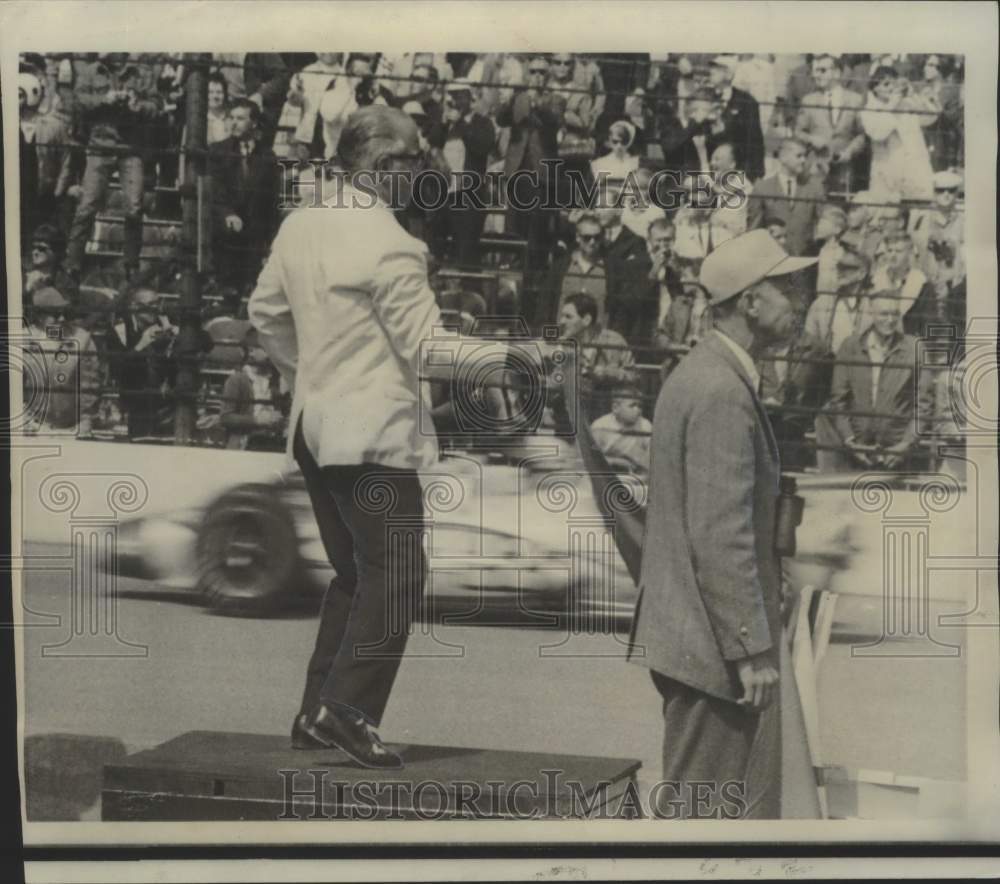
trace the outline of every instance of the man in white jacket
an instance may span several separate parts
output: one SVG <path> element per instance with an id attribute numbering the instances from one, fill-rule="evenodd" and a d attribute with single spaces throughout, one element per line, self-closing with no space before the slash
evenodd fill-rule
<path id="1" fill-rule="evenodd" d="M 450 378 L 457 357 L 436 360 L 433 354 L 462 340 L 441 338 L 439 310 L 427 279 L 427 247 L 398 225 L 389 204 L 401 207 L 410 198 L 406 179 L 420 168 L 418 126 L 400 110 L 375 105 L 359 109 L 346 124 L 338 148 L 346 179 L 340 196 L 324 209 L 297 209 L 285 219 L 249 304 L 249 314 L 265 350 L 294 391 L 288 448 L 302 469 L 327 554 L 337 574 L 324 601 L 315 649 L 310 660 L 301 708 L 291 737 L 295 748 L 339 747 L 358 763 L 377 768 L 401 767 L 402 759 L 383 745 L 374 729 L 380 723 L 424 588 L 423 500 L 418 471 L 436 463 L 438 448 L 420 379 L 435 372 Z M 509 347 L 476 340 L 475 360 L 505 362 Z"/>

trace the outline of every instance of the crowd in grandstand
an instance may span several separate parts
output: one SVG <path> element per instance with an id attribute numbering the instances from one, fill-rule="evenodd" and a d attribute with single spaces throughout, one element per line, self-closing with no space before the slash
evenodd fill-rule
<path id="1" fill-rule="evenodd" d="M 207 149 L 198 257 L 204 317 L 200 426 L 205 444 L 280 448 L 287 394 L 248 331 L 244 306 L 285 211 L 284 193 L 300 194 L 336 160 L 341 130 L 354 109 L 374 102 L 392 105 L 412 116 L 420 128 L 423 166 L 440 172 L 453 199 L 434 209 L 412 204 L 399 221 L 428 244 L 441 306 L 468 332 L 538 333 L 549 325 L 577 343 L 598 444 L 636 473 L 645 471 L 652 400 L 665 374 L 712 326 L 712 307 L 696 282 L 701 262 L 714 247 L 751 228 L 766 228 L 791 255 L 820 258 L 797 282 L 802 320 L 794 338 L 762 358 L 760 396 L 772 413 L 786 465 L 839 469 L 926 464 L 914 426 L 947 419 L 945 375 L 918 367 L 916 340 L 936 325 L 965 326 L 963 59 L 947 55 L 699 55 L 327 52 L 323 53 L 218 53 L 211 57 L 207 94 Z M 25 331 L 41 368 L 28 381 L 53 392 L 44 418 L 50 425 L 133 439 L 166 438 L 173 433 L 181 192 L 186 156 L 185 108 L 192 61 L 183 55 L 57 54 L 22 56 L 20 67 L 20 179 Z M 434 391 L 435 413 L 448 426 L 449 392 Z M 657 182 L 665 170 L 673 184 L 666 196 Z M 512 407 L 504 390 L 495 408 Z"/>

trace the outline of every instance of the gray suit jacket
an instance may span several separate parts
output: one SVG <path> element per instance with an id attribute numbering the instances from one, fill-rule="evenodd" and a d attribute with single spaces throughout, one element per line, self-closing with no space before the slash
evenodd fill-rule
<path id="1" fill-rule="evenodd" d="M 743 695 L 734 663 L 751 655 L 771 650 L 776 669 L 780 636 L 780 565 L 773 546 L 779 472 L 778 453 L 768 420 L 744 368 L 717 332 L 711 332 L 685 357 L 663 385 L 654 414 L 649 493 L 638 604 L 628 658 L 710 695 L 734 701 Z"/>

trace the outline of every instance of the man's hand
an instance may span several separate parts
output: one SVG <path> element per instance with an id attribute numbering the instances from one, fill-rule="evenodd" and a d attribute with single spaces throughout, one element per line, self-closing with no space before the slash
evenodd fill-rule
<path id="1" fill-rule="evenodd" d="M 154 324 L 147 327 L 142 334 L 134 349 L 137 352 L 144 350 L 156 341 L 160 340 L 167 332 L 162 326 Z"/>
<path id="2" fill-rule="evenodd" d="M 873 466 L 869 455 L 856 440 L 853 435 L 843 442 L 848 449 L 851 457 L 856 461 L 864 466 L 869 467 Z"/>
<path id="3" fill-rule="evenodd" d="M 883 468 L 888 469 L 894 469 L 900 465 L 908 450 L 908 446 L 903 446 L 895 445 L 884 450 L 881 460 Z"/>
<path id="4" fill-rule="evenodd" d="M 741 705 L 748 706 L 756 710 L 761 710 L 768 706 L 777 696 L 779 678 L 779 674 L 772 664 L 767 652 L 739 661 L 737 665 L 738 674 L 744 691 L 744 696 L 736 702 Z"/>
<path id="5" fill-rule="evenodd" d="M 224 224 L 227 230 L 237 233 L 241 232 L 243 228 L 243 223 L 241 218 L 234 214 L 226 216 Z"/>

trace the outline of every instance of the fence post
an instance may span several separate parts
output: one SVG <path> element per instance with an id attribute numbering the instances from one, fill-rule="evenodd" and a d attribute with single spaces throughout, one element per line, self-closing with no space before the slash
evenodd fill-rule
<path id="1" fill-rule="evenodd" d="M 180 328 L 176 351 L 178 366 L 176 385 L 177 403 L 175 414 L 175 444 L 189 444 L 192 440 L 196 422 L 196 400 L 199 376 L 198 361 L 201 333 L 201 301 L 199 255 L 203 250 L 199 237 L 204 235 L 200 222 L 202 184 L 206 173 L 207 127 L 207 76 L 211 55 L 207 53 L 187 53 L 183 59 L 187 72 L 185 92 L 185 108 L 184 173 L 181 187 L 182 219 L 181 253 L 182 279 L 180 302 Z"/>

